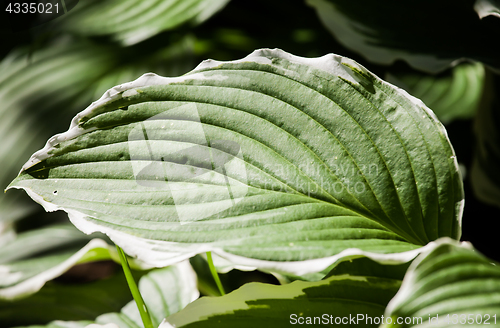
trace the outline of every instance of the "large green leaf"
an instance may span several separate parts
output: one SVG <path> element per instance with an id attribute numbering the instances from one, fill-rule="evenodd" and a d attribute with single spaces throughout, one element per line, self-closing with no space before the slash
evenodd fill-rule
<path id="1" fill-rule="evenodd" d="M 468 243 L 459 243 L 445 239 L 437 241 L 434 247 L 423 253 L 412 263 L 397 294 L 389 304 L 386 311 L 385 316 L 391 318 L 392 324 L 401 327 L 426 326 L 439 327 L 462 326 L 482 327 L 486 325 L 490 327 L 500 327 L 500 274 L 500 269 L 498 265 L 479 253 Z"/>
<path id="2" fill-rule="evenodd" d="M 108 245 L 104 240 L 96 238 L 92 239 L 70 225 L 54 225 L 40 229 L 18 234 L 15 240 L 2 246 L 0 250 L 0 299 L 10 300 L 20 298 L 36 292 L 48 281 L 59 276 L 77 264 L 111 259 L 120 262 L 115 247 Z M 131 265 L 135 268 L 149 268 L 134 260 Z"/>
<path id="3" fill-rule="evenodd" d="M 375 317 L 377 321 L 381 317 L 387 304 L 397 291 L 402 281 L 392 274 L 391 265 L 383 266 L 372 261 L 364 262 L 348 267 L 357 271 L 333 275 L 325 280 L 314 282 L 295 281 L 289 284 L 280 286 L 258 283 L 250 283 L 227 295 L 220 297 L 203 297 L 189 305 L 183 310 L 167 318 L 160 328 L 177 327 L 286 327 L 293 325 L 312 325 L 316 327 L 323 325 L 333 326 L 346 324 L 359 325 L 366 327 L 377 327 L 379 322 L 372 322 Z M 371 323 L 367 319 L 372 317 Z M 398 266 L 395 271 L 400 271 Z"/>
<path id="4" fill-rule="evenodd" d="M 139 289 L 149 310 L 153 324 L 156 328 L 161 323 L 163 319 L 181 310 L 188 304 L 195 300 L 199 295 L 196 285 L 196 275 L 187 260 L 176 265 L 160 269 L 156 269 L 141 278 L 139 282 Z M 142 328 L 144 327 L 135 301 L 131 301 L 118 313 L 106 313 L 96 318 L 94 322 L 90 321 L 55 321 L 43 326 L 30 326 L 33 328 L 38 327 L 43 328 L 57 328 L 61 327 L 72 328 L 83 328 L 91 324 L 96 323 L 92 327 L 97 327 L 97 325 L 110 325 L 107 327 L 132 328 Z"/>
<path id="5" fill-rule="evenodd" d="M 315 8 L 319 17 L 327 29 L 346 47 L 357 52 L 374 63 L 386 65 L 391 64 L 397 60 L 404 60 L 416 69 L 433 73 L 444 70 L 458 60 L 468 58 L 482 62 L 498 69 L 500 65 L 498 53 L 490 45 L 492 40 L 498 38 L 499 22 L 484 22 L 480 20 L 470 1 L 456 1 L 452 0 L 442 1 L 423 0 L 410 2 L 385 0 L 377 1 L 365 0 L 359 1 L 337 0 L 306 0 L 306 3 Z"/>
<path id="6" fill-rule="evenodd" d="M 134 0 L 95 0 L 91 1 L 80 1 L 77 7 L 63 17 L 56 26 L 62 30 L 90 36 L 110 36 L 124 45 L 134 44 L 149 38 L 163 31 L 172 29 L 185 24 L 196 25 L 201 23 L 217 12 L 227 4 L 230 0 L 145 0 L 138 2 Z"/>
<path id="7" fill-rule="evenodd" d="M 421 101 L 381 80 L 353 61 L 336 55 L 310 59 L 294 56 L 279 50 L 259 50 L 241 60 L 230 62 L 205 61 L 190 73 L 178 78 L 164 78 L 150 73 L 133 82 L 115 87 L 74 118 L 68 131 L 50 139 L 45 148 L 34 154 L 9 188 L 22 188 L 48 211 L 61 209 L 68 212 L 73 223 L 84 232 L 102 231 L 131 255 L 158 266 L 166 265 L 210 250 L 234 264 L 299 274 L 321 271 L 340 258 L 366 256 L 389 261 L 408 261 L 416 255 L 419 247 L 441 236 L 459 238 L 463 192 L 456 159 L 443 126 Z"/>
<path id="8" fill-rule="evenodd" d="M 464 63 L 458 65 L 446 72 L 439 75 L 431 75 L 415 71 L 397 71 L 388 73 L 386 77 L 387 81 L 404 89 L 414 96 L 420 99 L 430 108 L 431 108 L 441 121 L 446 124 L 455 119 L 466 119 L 474 117 L 479 106 L 483 93 L 483 89 L 485 82 L 485 70 L 483 65 L 479 63 Z"/>

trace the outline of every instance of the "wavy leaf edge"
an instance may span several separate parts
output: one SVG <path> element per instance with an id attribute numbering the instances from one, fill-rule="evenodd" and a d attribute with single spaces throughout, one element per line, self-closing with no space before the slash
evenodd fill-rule
<path id="1" fill-rule="evenodd" d="M 102 107 L 120 100 L 125 100 L 138 94 L 136 88 L 158 85 L 164 85 L 191 80 L 204 80 L 204 72 L 196 71 L 214 68 L 223 64 L 231 64 L 249 62 L 264 64 L 272 64 L 272 58 L 285 59 L 293 63 L 307 65 L 338 76 L 355 84 L 360 84 L 360 77 L 353 73 L 352 68 L 369 74 L 382 84 L 389 85 L 417 106 L 424 110 L 429 117 L 436 122 L 439 132 L 443 134 L 452 149 L 446 130 L 437 117 L 421 100 L 412 96 L 405 91 L 381 79 L 353 60 L 336 54 L 329 54 L 315 58 L 308 58 L 292 55 L 280 49 L 260 49 L 239 60 L 227 61 L 205 60 L 189 73 L 178 77 L 164 77 L 151 73 L 146 73 L 134 81 L 115 86 L 104 93 L 103 96 L 73 118 L 68 131 L 51 137 L 47 142 L 44 148 L 34 153 L 31 157 L 23 166 L 20 173 L 50 157 L 50 152 L 60 143 L 77 137 L 97 129 L 95 128 L 83 129 L 79 124 L 86 121 L 94 115 L 103 114 Z M 340 261 L 361 257 L 366 257 L 382 263 L 402 263 L 410 261 L 431 246 L 428 244 L 417 249 L 396 253 L 383 254 L 368 252 L 355 248 L 348 248 L 333 256 L 299 261 L 287 262 L 253 259 L 228 253 L 219 248 L 205 244 L 197 244 L 188 251 L 166 258 L 162 258 L 162 252 L 153 250 L 139 251 L 131 244 L 129 235 L 109 228 L 100 226 L 85 220 L 86 215 L 78 211 L 64 208 L 48 201 L 27 187 L 17 186 L 12 183 L 6 188 L 24 189 L 33 200 L 43 206 L 46 211 L 50 212 L 60 210 L 67 212 L 72 223 L 80 230 L 87 234 L 95 232 L 101 232 L 107 235 L 112 241 L 121 246 L 128 255 L 136 257 L 150 265 L 158 267 L 165 267 L 182 261 L 196 255 L 210 251 L 221 258 L 232 263 L 232 268 L 248 270 L 257 269 L 279 273 L 302 275 L 321 271 Z M 134 236 L 135 241 L 139 244 L 151 246 L 158 245 L 164 246 L 179 244 L 176 242 L 160 241 L 142 238 Z M 459 227 L 461 227 L 461 219 L 463 211 L 464 200 L 462 194 L 462 200 L 455 204 Z M 454 167 L 460 175 L 456 156 L 453 160 Z M 332 61 L 338 64 L 333 65 Z"/>

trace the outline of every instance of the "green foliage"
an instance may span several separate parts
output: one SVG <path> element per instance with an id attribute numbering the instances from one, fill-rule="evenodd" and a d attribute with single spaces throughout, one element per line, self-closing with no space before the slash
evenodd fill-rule
<path id="1" fill-rule="evenodd" d="M 0 196 L 0 326 L 146 328 L 126 283 L 136 299 L 144 299 L 154 327 L 221 327 L 290 326 L 304 322 L 369 326 L 427 326 L 482 325 L 478 319 L 499 327 L 499 266 L 459 239 L 472 240 L 477 249 L 495 259 L 494 232 L 487 220 L 500 214 L 486 213 L 486 203 L 499 206 L 500 191 L 498 137 L 499 54 L 494 47 L 500 28 L 498 0 L 422 1 L 408 3 L 395 1 L 291 0 L 286 2 L 210 0 L 82 0 L 65 15 L 25 32 L 8 30 L 11 17 L 0 18 L 0 117 L 0 185 L 11 190 Z M 119 256 L 113 243 L 123 248 L 133 270 L 126 280 L 119 268 Z M 47 211 L 62 211 L 45 215 L 18 189 L 23 189 Z M 470 208 L 463 218 L 464 186 Z M 423 319 L 399 323 L 398 318 Z"/>
<path id="2" fill-rule="evenodd" d="M 139 283 L 139 289 L 145 299 L 146 304 L 151 312 L 153 322 L 156 328 L 165 317 L 177 312 L 198 297 L 198 292 L 196 288 L 196 276 L 187 260 L 176 265 L 152 271 L 140 278 Z M 32 327 L 74 327 L 83 328 L 93 323 L 100 325 L 114 324 L 121 328 L 144 328 L 135 301 L 130 301 L 118 312 L 105 313 L 100 315 L 92 321 L 70 321 L 66 322 L 58 320 L 54 321 L 42 326 L 29 326 Z M 102 291 L 92 289 L 100 286 L 97 284 L 92 284 L 85 292 L 81 291 L 85 296 L 94 292 L 94 300 Z"/>
<path id="3" fill-rule="evenodd" d="M 80 35 L 93 36 L 108 36 L 126 46 L 138 43 L 166 30 L 170 30 L 186 24 L 195 25 L 200 24 L 226 5 L 229 0 L 169 0 L 165 1 L 147 0 L 138 4 L 135 0 L 93 0 L 85 1 L 74 10 L 68 13 L 54 28 Z"/>
<path id="4" fill-rule="evenodd" d="M 92 239 L 88 236 L 83 234 L 69 224 L 54 225 L 19 234 L 14 240 L 3 247 L 0 252 L 0 300 L 10 300 L 22 298 L 38 291 L 48 281 L 56 278 L 75 265 L 112 259 L 119 262 L 118 255 L 113 246 L 108 245 L 104 240 L 96 238 Z M 132 266 L 138 269 L 147 267 L 135 261 Z"/>
<path id="5" fill-rule="evenodd" d="M 0 327 L 8 327 L 47 323 L 56 320 L 93 320 L 100 315 L 109 312 L 117 312 L 131 300 L 130 291 L 125 287 L 127 283 L 122 272 L 116 269 L 112 276 L 89 282 L 83 281 L 66 282 L 54 281 L 49 282 L 36 293 L 28 297 L 13 302 L 6 300 L 0 301 Z M 142 271 L 137 271 L 135 276 L 140 276 Z M 93 266 L 92 269 L 99 270 L 99 266 Z"/>
<path id="6" fill-rule="evenodd" d="M 464 325 L 479 326 L 483 324 L 498 327 L 500 323 L 497 317 L 500 312 L 500 269 L 497 264 L 492 262 L 473 249 L 470 244 L 462 244 L 443 242 L 437 244 L 428 251 L 421 254 L 411 265 L 400 289 L 387 308 L 385 316 L 394 318 L 395 326 L 397 317 L 410 318 L 418 317 L 423 319 L 420 324 L 429 324 L 435 327 L 446 327 L 459 324 Z M 415 322 L 396 325 L 400 327 L 418 326 Z"/>
<path id="7" fill-rule="evenodd" d="M 468 244 L 463 244 L 444 238 L 435 242 L 413 262 L 406 274 L 400 289 L 401 281 L 393 275 L 403 267 L 384 266 L 372 261 L 360 261 L 348 265 L 318 283 L 297 281 L 283 286 L 275 286 L 259 284 L 247 284 L 238 290 L 219 298 L 202 298 L 189 305 L 182 311 L 168 318 L 161 328 L 174 327 L 230 327 L 237 323 L 242 327 L 253 327 L 257 324 L 264 325 L 286 326 L 285 322 L 292 324 L 330 324 L 361 325 L 365 327 L 388 326 L 406 327 L 429 324 L 438 327 L 444 327 L 460 321 L 477 326 L 484 322 L 494 326 L 498 326 L 496 315 L 500 309 L 499 293 L 500 283 L 500 271 L 497 266 L 478 253 Z M 347 267 L 349 274 L 341 274 Z"/>
<path id="8" fill-rule="evenodd" d="M 286 285 L 278 286 L 256 283 L 250 283 L 227 295 L 220 297 L 204 297 L 188 305 L 185 309 L 170 317 L 159 327 L 232 327 L 236 325 L 240 327 L 271 326 L 284 326 L 290 323 L 305 323 L 309 320 L 315 323 L 325 323 L 334 324 L 331 318 L 340 317 L 347 317 L 355 313 L 362 313 L 367 316 L 377 317 L 382 315 L 387 304 L 394 295 L 400 286 L 401 280 L 379 276 L 374 272 L 368 269 L 364 274 L 332 276 L 319 282 L 312 282 L 296 281 Z M 321 322 L 315 321 L 314 317 L 321 318 Z"/>
<path id="9" fill-rule="evenodd" d="M 316 9 L 319 17 L 327 29 L 346 47 L 361 54 L 370 61 L 386 65 L 391 64 L 398 59 L 403 59 L 413 67 L 420 70 L 433 73 L 442 71 L 455 61 L 464 58 L 481 61 L 497 69 L 500 67 L 498 53 L 491 51 L 490 42 L 498 36 L 499 21 L 490 22 L 481 21 L 473 8 L 471 1 L 440 1 L 424 0 L 408 2 L 383 0 L 375 2 L 368 0 L 359 1 L 337 0 L 307 0 L 306 2 Z M 490 1 L 477 1 L 489 4 L 488 16 L 494 11 Z M 482 17 L 487 15 L 483 13 L 478 14 Z"/>
<path id="10" fill-rule="evenodd" d="M 442 123 L 446 124 L 456 119 L 468 119 L 474 117 L 480 105 L 484 90 L 485 80 L 485 70 L 482 64 L 478 63 L 464 63 L 458 65 L 447 71 L 437 76 L 432 76 L 416 71 L 397 71 L 393 73 L 388 73 L 386 77 L 387 81 L 406 90 L 412 95 L 422 100 L 428 107 L 432 109 Z"/>
<path id="11" fill-rule="evenodd" d="M 472 180 L 472 187 L 478 198 L 487 203 L 500 208 L 500 173 L 498 169 L 500 162 L 500 150 L 499 148 L 500 136 L 497 128 L 500 123 L 500 116 L 498 115 L 500 108 L 500 100 L 493 95 L 495 91 L 490 88 L 486 90 L 488 97 L 488 103 L 481 107 L 476 116 L 475 125 L 475 129 L 477 141 L 477 147 L 475 151 L 471 172 Z M 500 81 L 496 75 L 493 82 L 497 85 Z"/>
<path id="12" fill-rule="evenodd" d="M 463 193 L 455 157 L 442 126 L 423 103 L 378 79 L 356 63 L 339 56 L 305 60 L 280 51 L 261 50 L 240 61 L 223 63 L 207 62 L 180 78 L 167 79 L 148 74 L 130 84 L 114 89 L 77 116 L 67 132 L 52 139 L 46 148 L 34 155 L 10 187 L 23 188 L 47 209 L 62 209 L 69 213 L 73 223 L 86 232 L 103 231 L 124 250 L 153 265 L 167 265 L 172 257 L 208 249 L 222 257 L 234 255 L 265 261 L 300 261 L 324 258 L 324 268 L 334 262 L 331 257 L 353 248 L 348 256 L 363 253 L 399 253 L 411 250 L 442 236 L 458 238 Z M 237 264 L 274 269 L 290 265 L 230 259 Z M 288 272 L 299 274 L 298 262 Z"/>

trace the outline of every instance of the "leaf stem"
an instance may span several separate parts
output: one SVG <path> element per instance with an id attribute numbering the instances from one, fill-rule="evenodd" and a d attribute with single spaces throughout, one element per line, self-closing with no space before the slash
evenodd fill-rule
<path id="1" fill-rule="evenodd" d="M 133 297 L 135 301 L 142 319 L 145 328 L 154 328 L 149 312 L 132 275 L 126 256 L 122 249 L 117 245 L 116 246 L 124 273 L 130 290 Z"/>
<path id="2" fill-rule="evenodd" d="M 207 252 L 206 254 L 209 267 L 212 275 L 215 281 L 221 295 L 225 295 L 225 292 L 221 282 L 218 274 L 213 263 L 212 255 L 211 252 Z"/>

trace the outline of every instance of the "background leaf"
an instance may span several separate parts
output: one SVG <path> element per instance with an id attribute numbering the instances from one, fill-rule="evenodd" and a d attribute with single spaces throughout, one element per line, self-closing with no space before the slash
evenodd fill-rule
<path id="1" fill-rule="evenodd" d="M 0 264 L 2 264 L 26 258 L 34 257 L 38 254 L 43 254 L 58 248 L 60 246 L 70 246 L 83 247 L 91 238 L 91 237 L 81 233 L 71 225 L 67 224 L 60 224 L 18 234 L 13 241 L 3 246 L 0 250 Z"/>
<path id="2" fill-rule="evenodd" d="M 5 187 L 18 172 L 18 167 L 28 155 L 43 145 L 43 140 L 57 131 L 58 117 L 63 121 L 67 121 L 76 112 L 75 108 L 81 107 L 92 98 L 88 97 L 81 99 L 82 94 L 102 73 L 103 66 L 111 65 L 109 54 L 100 47 L 96 48 L 83 45 L 57 45 L 29 56 L 26 49 L 13 52 L 0 63 L 0 101 L 2 105 L 0 109 L 0 136 L 2 143 L 0 150 L 0 163 L 2 170 L 0 177 L 0 185 Z M 28 202 L 24 202 L 21 194 L 14 193 L 10 195 L 0 194 L 0 219 L 6 222 L 13 221 L 23 217 L 32 210 Z M 51 118 L 52 126 L 41 124 L 47 116 Z M 66 111 L 58 111 L 57 109 L 67 106 Z"/>
<path id="3" fill-rule="evenodd" d="M 89 236 L 83 234 L 70 225 L 56 225 L 19 234 L 14 241 L 3 246 L 0 252 L 0 299 L 10 300 L 25 297 L 40 290 L 46 282 L 58 277 L 75 265 L 93 261 L 112 260 L 119 261 L 115 247 L 108 245 L 103 239 L 93 239 Z M 138 262 L 133 262 L 132 267 L 137 268 L 147 268 Z"/>
<path id="4" fill-rule="evenodd" d="M 65 321 L 57 320 L 45 325 L 36 325 L 28 326 L 26 327 L 37 328 L 85 328 L 89 325 L 93 324 L 93 322 L 88 320 L 84 321 Z"/>
<path id="5" fill-rule="evenodd" d="M 293 324 L 306 323 L 308 316 L 315 327 L 324 324 L 335 325 L 335 318 L 347 318 L 347 324 L 351 323 L 350 318 L 357 318 L 357 314 L 361 314 L 366 317 L 380 317 L 386 305 L 399 288 L 401 281 L 395 277 L 394 271 L 390 269 L 383 269 L 381 265 L 365 258 L 362 262 L 351 263 L 345 262 L 340 265 L 336 273 L 340 273 L 349 266 L 348 274 L 333 275 L 324 280 L 316 282 L 296 281 L 286 285 L 279 286 L 257 283 L 247 284 L 235 291 L 220 297 L 204 297 L 190 304 L 183 310 L 169 317 L 160 327 L 232 327 L 236 324 L 240 327 L 254 327 L 259 326 L 288 327 Z M 360 316 L 357 323 L 367 327 L 377 327 L 377 323 L 367 324 Z M 395 266 L 397 273 L 400 266 Z M 357 270 L 352 271 L 354 265 Z M 389 268 L 394 266 L 385 266 Z"/>
<path id="6" fill-rule="evenodd" d="M 500 100 L 497 94 L 500 87 L 500 78 L 497 76 L 492 76 L 491 81 L 491 85 L 486 89 L 487 95 L 487 100 L 484 105 L 480 109 L 475 119 L 475 123 L 476 147 L 471 172 L 471 184 L 474 192 L 479 200 L 494 206 L 500 207 L 500 176 L 498 170 L 500 159 L 500 152 L 499 143 L 500 137 L 499 133 L 500 121 L 499 113 L 500 105 Z"/>
<path id="7" fill-rule="evenodd" d="M 188 261 L 184 261 L 176 265 L 160 269 L 156 269 L 141 278 L 139 282 L 139 289 L 151 314 L 153 323 L 156 327 L 166 317 L 175 313 L 197 298 L 199 294 L 196 288 L 196 276 Z M 61 327 L 83 328 L 90 324 L 94 323 L 100 325 L 114 324 L 121 328 L 141 328 L 143 325 L 134 300 L 125 305 L 119 313 L 106 313 L 96 318 L 94 322 L 90 321 L 76 321 L 66 322 L 58 320 L 42 326 L 29 326 L 33 328 L 38 327 L 54 328 Z"/>
<path id="8" fill-rule="evenodd" d="M 139 2 L 132 0 L 94 0 L 92 1 L 81 1 L 77 7 L 59 20 L 57 28 L 81 35 L 94 36 L 108 36 L 126 46 L 138 43 L 159 33 L 186 24 L 193 26 L 201 23 L 225 6 L 230 0 L 170 0 L 166 1 L 146 0 Z"/>
<path id="9" fill-rule="evenodd" d="M 438 75 L 430 75 L 416 71 L 406 72 L 401 70 L 386 74 L 387 81 L 406 90 L 412 95 L 422 100 L 428 107 L 432 109 L 439 119 L 445 124 L 455 119 L 466 119 L 474 117 L 479 106 L 483 93 L 485 81 L 485 70 L 482 64 L 478 63 L 462 63 L 443 73 Z"/>
<path id="10" fill-rule="evenodd" d="M 90 282 L 74 281 L 70 283 L 63 281 L 51 281 L 46 284 L 36 293 L 26 298 L 13 301 L 0 300 L 0 327 L 12 327 L 24 325 L 46 324 L 54 320 L 66 320 L 70 321 L 81 320 L 93 320 L 98 316 L 104 313 L 118 311 L 133 298 L 127 287 L 127 283 L 121 270 L 118 266 L 116 271 L 112 276 L 99 280 Z M 134 271 L 139 278 L 143 271 Z M 99 270 L 99 267 L 93 266 L 92 270 Z"/>
<path id="11" fill-rule="evenodd" d="M 409 327 L 423 325 L 431 325 L 435 327 L 448 327 L 453 325 L 464 324 L 475 326 L 480 326 L 488 324 L 494 327 L 500 326 L 500 321 L 493 315 L 498 315 L 500 308 L 500 270 L 498 265 L 474 250 L 470 244 L 454 242 L 446 239 L 436 241 L 435 246 L 422 254 L 412 263 L 400 289 L 388 306 L 385 315 L 393 318 L 393 322 L 395 326 L 397 317 L 410 318 L 422 318 L 418 325 L 416 321 L 409 323 L 397 325 L 399 327 Z"/>
<path id="12" fill-rule="evenodd" d="M 199 297 L 196 281 L 196 275 L 187 260 L 176 265 L 160 269 L 154 270 L 139 280 L 139 289 L 149 310 L 153 324 L 156 328 L 162 322 L 164 318 L 177 312 Z M 101 315 L 96 319 L 96 323 L 101 325 L 110 323 L 114 323 L 121 327 L 143 327 L 139 312 L 134 301 L 130 301 L 119 313 L 113 313 Z"/>
<path id="13" fill-rule="evenodd" d="M 408 3 L 387 0 L 375 2 L 367 0 L 354 2 L 343 0 L 306 0 L 307 3 L 315 8 L 319 17 L 327 29 L 346 47 L 360 54 L 370 61 L 377 64 L 389 65 L 399 59 L 406 61 L 412 67 L 426 72 L 435 73 L 447 68 L 455 61 L 462 58 L 468 58 L 482 62 L 498 69 L 500 65 L 498 52 L 491 51 L 490 42 L 498 37 L 499 22 L 482 22 L 474 11 L 472 1 L 439 1 L 425 0 Z"/>
<path id="14" fill-rule="evenodd" d="M 192 61 L 193 39 L 187 36 L 166 46 L 138 57 L 133 50 L 125 51 L 118 47 L 97 45 L 87 41 L 71 42 L 61 40 L 31 54 L 25 49 L 14 51 L 0 63 L 0 136 L 2 143 L 0 150 L 0 165 L 2 169 L 0 176 L 0 186 L 5 187 L 17 175 L 19 167 L 31 153 L 43 146 L 43 141 L 53 134 L 66 128 L 68 122 L 75 113 L 112 86 L 137 78 L 145 72 L 152 70 L 168 75 L 176 75 L 184 73 L 194 66 Z M 35 210 L 21 193 L 0 194 L 0 220 L 7 224 L 25 217 Z"/>

